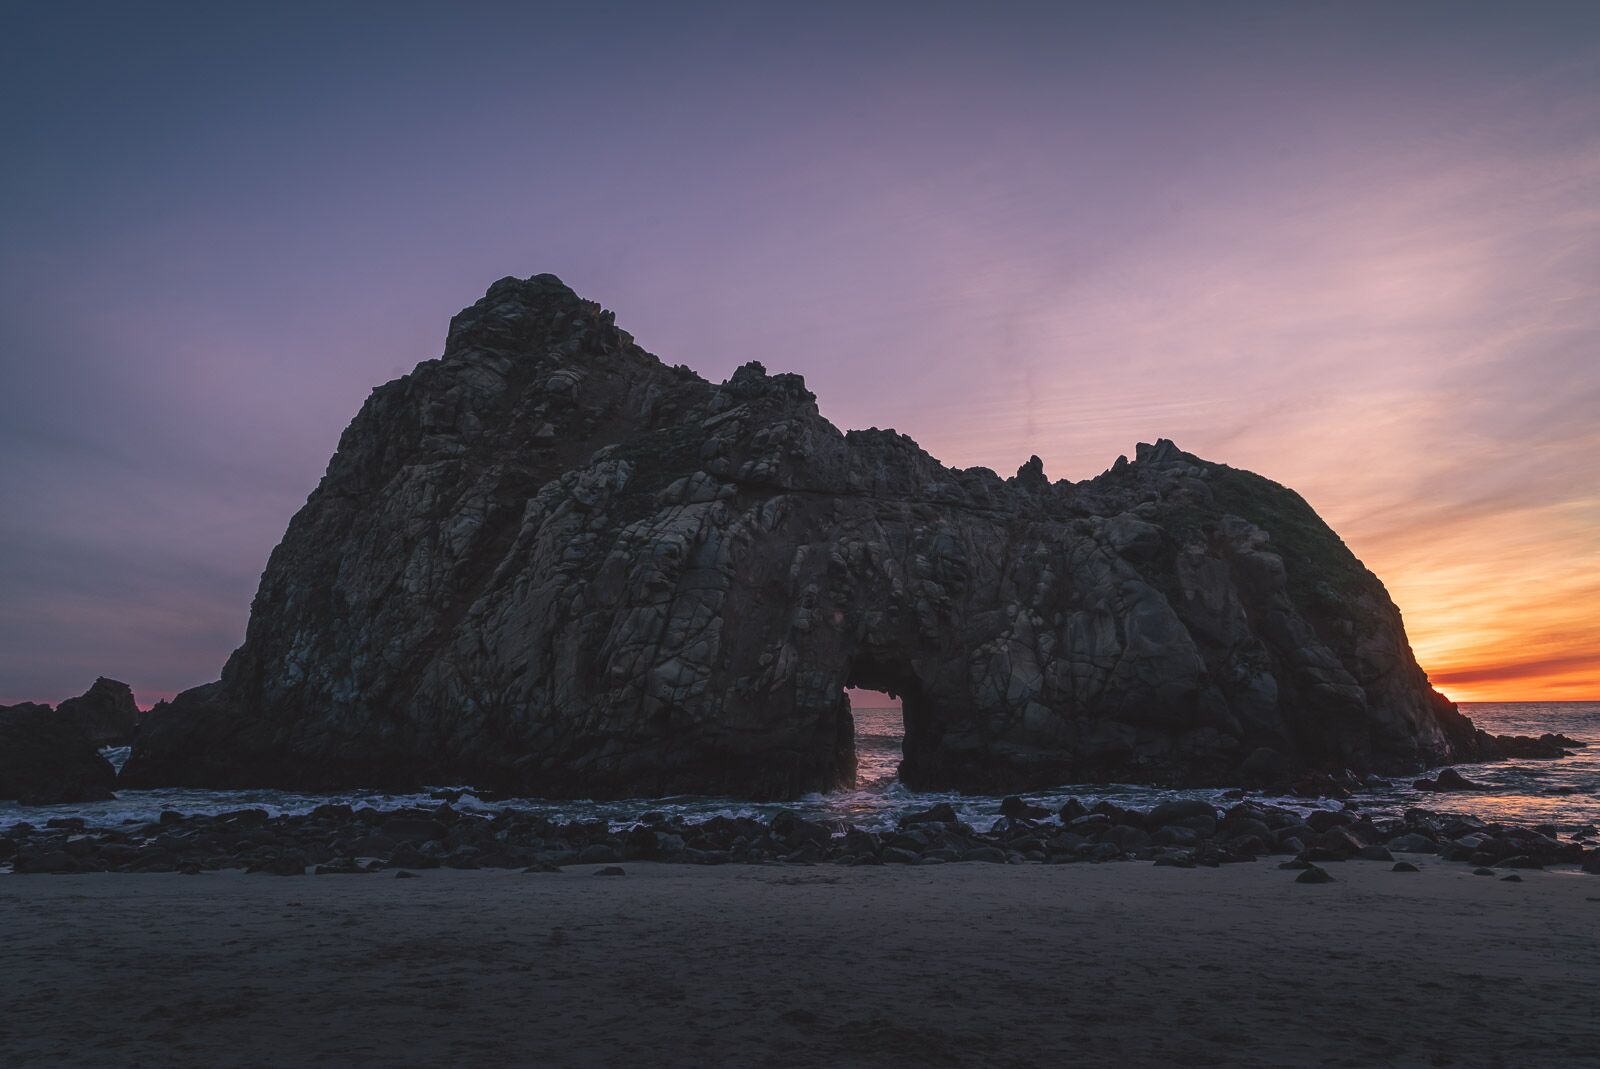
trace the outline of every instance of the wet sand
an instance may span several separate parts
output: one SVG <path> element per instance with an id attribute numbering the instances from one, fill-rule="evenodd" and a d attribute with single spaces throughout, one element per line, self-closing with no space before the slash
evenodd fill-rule
<path id="1" fill-rule="evenodd" d="M 1188 871 L 1131 863 L 1056 866 L 792 867 L 626 865 L 625 877 L 597 877 L 588 865 L 553 874 L 436 870 L 407 881 L 383 875 L 282 878 L 238 873 L 0 877 L 0 1065 L 242 1066 L 315 1065 L 720 1066 L 1593 1066 L 1600 1063 L 1600 877 L 1527 871 L 1521 884 L 1472 875 L 1470 868 L 1421 859 L 1423 872 L 1397 875 L 1384 862 L 1329 865 L 1337 883 L 1304 886 L 1269 862 Z"/>

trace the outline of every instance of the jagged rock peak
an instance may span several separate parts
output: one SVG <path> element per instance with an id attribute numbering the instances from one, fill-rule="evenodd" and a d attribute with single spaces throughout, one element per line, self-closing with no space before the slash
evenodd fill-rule
<path id="1" fill-rule="evenodd" d="M 769 375 L 764 365 L 758 361 L 749 361 L 737 369 L 723 385 L 724 389 L 737 397 L 748 398 L 774 389 L 814 403 L 816 397 L 806 388 L 803 376 L 793 373 L 784 373 Z"/>
<path id="2" fill-rule="evenodd" d="M 1014 480 L 1017 485 L 1034 490 L 1047 490 L 1050 484 L 1045 474 L 1042 459 L 1036 455 L 1031 455 L 1028 461 L 1019 468 Z"/>
<path id="3" fill-rule="evenodd" d="M 542 336 L 560 335 L 571 353 L 584 352 L 586 340 L 596 352 L 609 353 L 633 344 L 631 336 L 615 327 L 614 314 L 592 301 L 584 300 L 553 274 L 538 274 L 526 279 L 505 276 L 490 286 L 484 297 L 452 318 L 446 344 L 446 357 L 474 350 L 494 351 L 514 348 Z"/>
<path id="4" fill-rule="evenodd" d="M 83 695 L 63 701 L 56 710 L 58 715 L 77 719 L 96 746 L 116 746 L 129 744 L 134 737 L 140 716 L 133 692 L 127 683 L 101 676 Z"/>
<path id="5" fill-rule="evenodd" d="M 1179 460 L 1186 456 L 1171 440 L 1159 437 L 1153 445 L 1146 443 L 1136 443 L 1136 463 L 1157 464 L 1168 463 Z"/>
<path id="6" fill-rule="evenodd" d="M 840 431 L 820 415 L 802 380 L 749 362 L 719 386 L 645 353 L 606 311 L 548 275 L 503 280 L 453 319 L 444 357 L 374 391 L 344 434 L 324 478 L 267 562 L 244 642 L 215 682 L 152 711 L 123 776 L 132 785 L 343 787 L 467 782 L 525 794 L 600 797 L 691 792 L 786 798 L 851 783 L 855 772 L 849 685 L 903 694 L 907 730 L 901 778 L 912 787 L 1013 791 L 1061 783 L 1111 780 L 1218 784 L 1319 770 L 1398 771 L 1486 754 L 1486 738 L 1428 686 L 1385 589 L 1299 496 L 1269 480 L 1185 453 L 1163 438 L 1093 480 L 1050 484 L 1036 456 L 1007 481 L 986 468 L 950 469 L 896 431 Z"/>

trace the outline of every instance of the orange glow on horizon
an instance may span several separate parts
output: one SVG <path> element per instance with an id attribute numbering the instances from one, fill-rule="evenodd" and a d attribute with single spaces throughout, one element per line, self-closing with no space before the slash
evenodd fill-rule
<path id="1" fill-rule="evenodd" d="M 1372 166 L 1365 180 L 1275 202 L 1219 203 L 1171 225 L 1149 249 L 1130 243 L 1110 268 L 1044 285 L 1031 275 L 1003 275 L 969 295 L 969 305 L 995 304 L 993 335 L 1006 343 L 958 399 L 909 399 L 902 430 L 929 429 L 922 444 L 947 463 L 990 466 L 1006 475 L 1031 452 L 1043 457 L 1050 478 L 1093 476 L 1138 441 L 1166 437 L 1203 459 L 1251 470 L 1297 490 L 1382 582 L 1401 611 L 1415 655 L 1437 688 L 1457 701 L 1600 701 L 1600 420 L 1596 420 L 1589 259 L 1600 224 L 1592 196 L 1600 155 L 1587 145 L 1555 150 L 1538 162 L 1434 146 Z M 1005 305 L 1008 291 L 1028 293 L 1026 305 Z M 981 260 L 968 249 L 952 262 Z"/>

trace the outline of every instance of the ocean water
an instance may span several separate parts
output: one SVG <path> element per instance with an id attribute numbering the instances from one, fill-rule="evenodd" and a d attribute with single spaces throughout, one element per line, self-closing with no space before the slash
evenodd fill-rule
<path id="1" fill-rule="evenodd" d="M 1592 745 L 1560 760 L 1521 760 L 1455 767 L 1466 777 L 1489 788 L 1477 793 L 1428 794 L 1410 787 L 1416 776 L 1401 777 L 1353 796 L 1352 801 L 1374 815 L 1396 815 L 1413 806 L 1520 824 L 1554 824 L 1564 832 L 1600 825 L 1600 702 L 1592 703 L 1473 703 L 1461 707 L 1479 726 L 1494 733 L 1534 735 L 1556 731 Z M 785 805 L 698 796 L 601 802 L 528 799 L 485 802 L 467 793 L 455 802 L 457 809 L 487 811 L 505 808 L 536 812 L 558 821 L 607 819 L 617 824 L 630 824 L 644 811 L 659 810 L 701 820 L 717 814 L 766 816 L 786 807 L 816 819 L 843 821 L 873 830 L 893 826 L 901 814 L 949 801 L 966 822 L 985 829 L 998 814 L 999 797 L 908 791 L 896 780 L 903 728 L 899 709 L 856 708 L 858 780 L 855 790 L 810 796 Z M 31 808 L 0 801 L 0 829 L 22 820 L 37 824 L 52 817 L 81 817 L 98 826 L 155 820 L 164 809 L 211 815 L 243 808 L 261 808 L 275 815 L 306 813 L 321 803 L 340 802 L 384 808 L 439 804 L 431 793 L 399 794 L 359 791 L 322 795 L 276 791 L 124 790 L 112 801 Z M 1208 799 L 1226 806 L 1222 790 L 1168 790 L 1128 784 L 1070 784 L 1027 796 L 1054 809 L 1073 796 L 1088 804 L 1107 799 L 1125 807 L 1145 808 L 1172 798 Z M 1339 802 L 1275 798 L 1279 803 L 1302 810 L 1339 807 Z M 126 748 L 106 752 L 118 768 L 127 756 Z"/>

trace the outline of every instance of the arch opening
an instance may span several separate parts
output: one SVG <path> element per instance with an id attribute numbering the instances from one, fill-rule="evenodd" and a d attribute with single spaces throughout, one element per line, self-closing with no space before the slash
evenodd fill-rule
<path id="1" fill-rule="evenodd" d="M 853 725 L 852 745 L 855 763 L 855 788 L 860 789 L 885 788 L 897 779 L 903 755 L 904 722 L 901 700 L 888 692 L 853 686 L 846 691 Z"/>
<path id="2" fill-rule="evenodd" d="M 845 714 L 841 719 L 839 761 L 842 768 L 847 762 L 852 775 L 840 777 L 841 785 L 858 789 L 885 788 L 903 779 L 906 759 L 916 741 L 918 728 L 925 720 L 923 692 L 909 666 L 889 664 L 867 657 L 856 657 L 849 665 L 840 702 Z"/>

